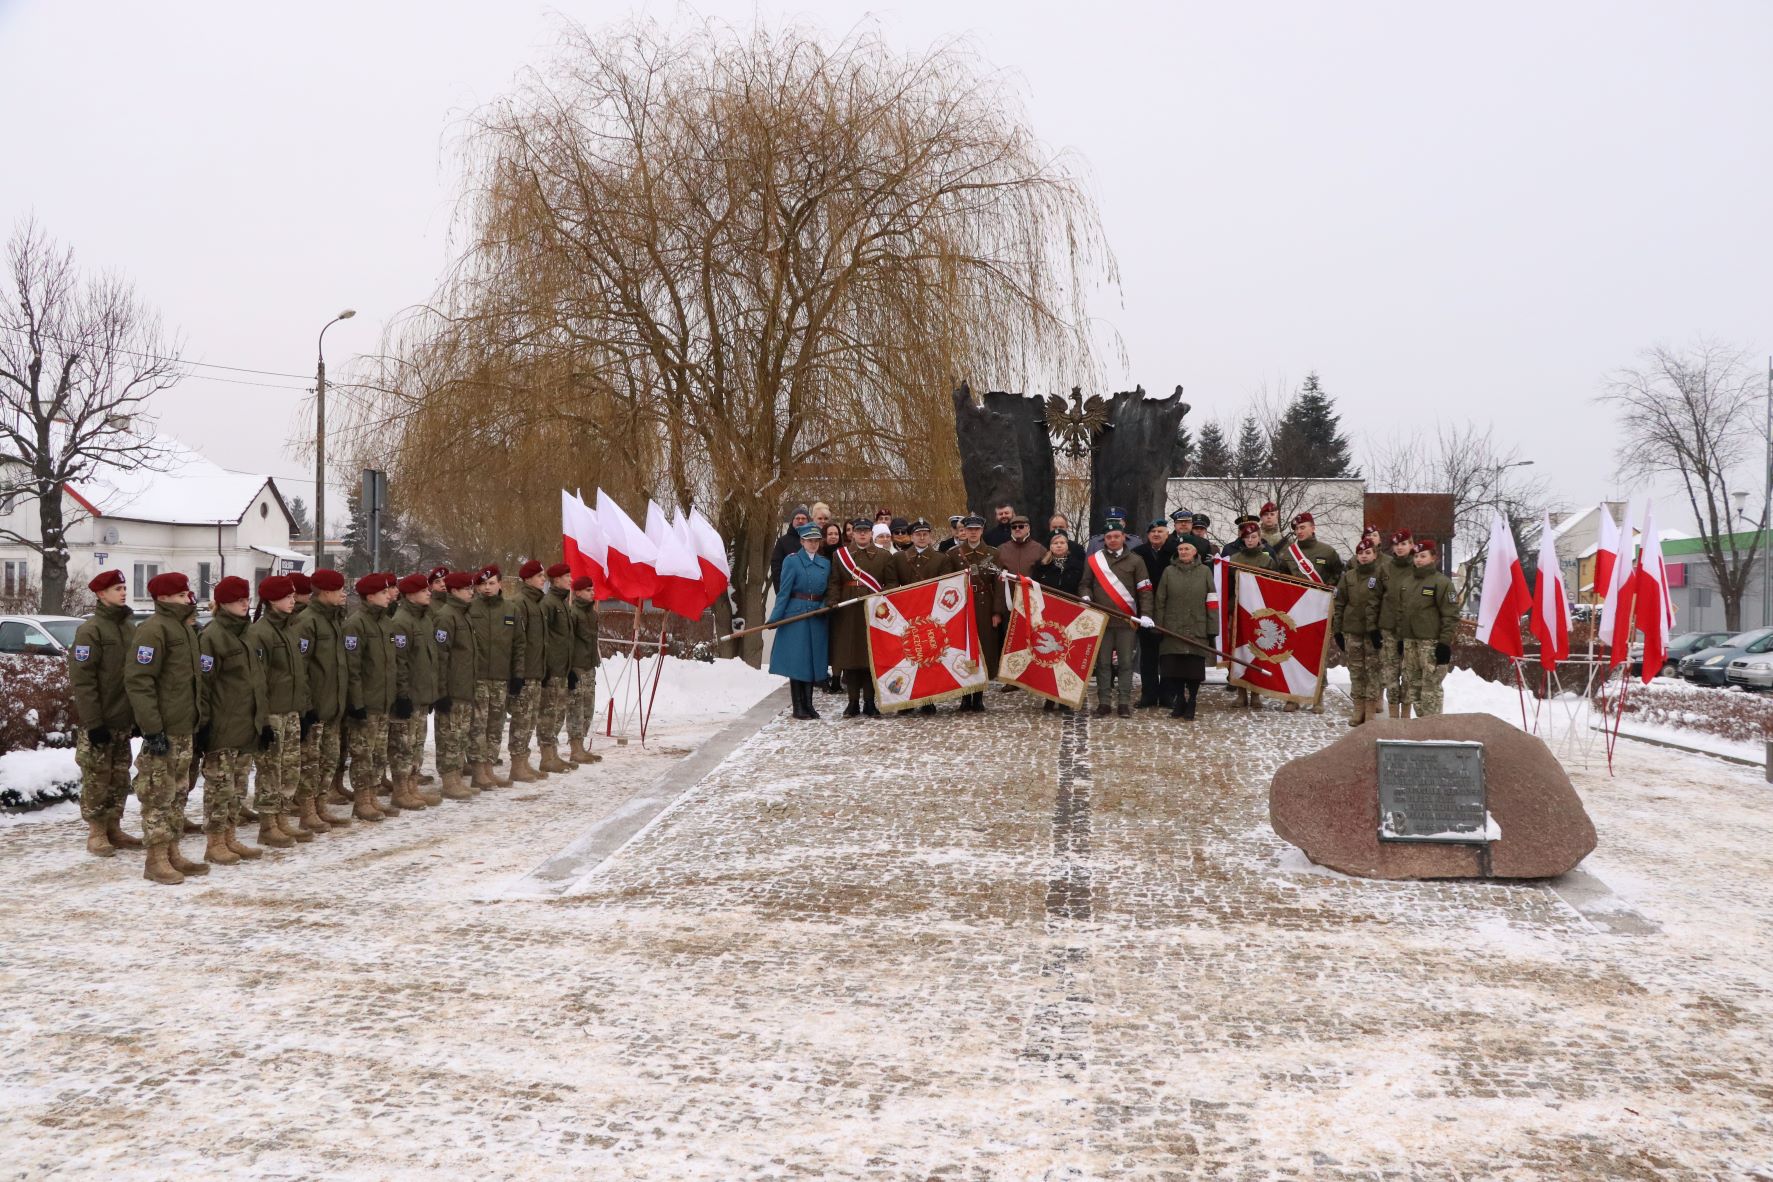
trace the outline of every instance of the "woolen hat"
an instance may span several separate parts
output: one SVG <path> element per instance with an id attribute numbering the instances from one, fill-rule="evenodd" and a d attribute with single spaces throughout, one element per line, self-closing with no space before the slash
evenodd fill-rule
<path id="1" fill-rule="evenodd" d="M 371 573 L 356 580 L 354 584 L 354 591 L 360 598 L 367 598 L 386 589 L 387 585 L 382 575 L 378 573 Z"/>
<path id="2" fill-rule="evenodd" d="M 794 507 L 790 514 L 790 519 L 794 516 L 800 516 L 811 517 L 810 509 L 804 504 L 799 504 Z"/>
<path id="3" fill-rule="evenodd" d="M 892 532 L 891 528 L 886 523 L 875 523 L 872 528 L 872 537 L 890 537 Z"/>
<path id="4" fill-rule="evenodd" d="M 155 598 L 189 593 L 189 583 L 186 575 L 176 571 L 159 574 L 149 580 L 147 589 L 150 596 Z M 240 580 L 243 586 L 245 580 Z"/>
<path id="5" fill-rule="evenodd" d="M 548 578 L 552 579 L 571 574 L 571 568 L 569 564 L 563 562 L 551 565 L 547 569 L 545 573 Z"/>
<path id="6" fill-rule="evenodd" d="M 1314 524 L 1314 519 L 1311 513 L 1307 511 L 1303 511 L 1294 517 L 1292 523 L 1295 527 L 1302 524 Z"/>
<path id="7" fill-rule="evenodd" d="M 214 588 L 213 597 L 216 604 L 221 605 L 247 599 L 251 592 L 251 587 L 244 578 L 237 576 L 228 576 L 221 579 Z M 159 592 L 155 594 L 170 594 L 175 592 Z"/>
<path id="8" fill-rule="evenodd" d="M 288 575 L 295 593 L 299 595 L 308 595 L 312 593 L 313 587 L 311 580 L 304 572 L 296 571 Z"/>
<path id="9" fill-rule="evenodd" d="M 572 591 L 577 591 L 593 589 L 595 583 L 590 575 L 581 575 L 574 578 L 572 585 Z"/>
<path id="10" fill-rule="evenodd" d="M 486 564 L 476 574 L 474 580 L 476 584 L 484 584 L 501 577 L 500 568 L 495 564 Z"/>
<path id="11" fill-rule="evenodd" d="M 88 582 L 89 590 L 96 594 L 101 593 L 113 586 L 124 585 L 127 581 L 120 570 L 107 570 L 101 572 Z"/>
<path id="12" fill-rule="evenodd" d="M 295 587 L 291 578 L 280 575 L 274 575 L 261 580 L 258 587 L 258 597 L 261 602 L 272 603 L 294 595 Z"/>
<path id="13" fill-rule="evenodd" d="M 338 592 L 344 588 L 344 578 L 341 572 L 328 568 L 319 568 L 309 577 L 314 591 Z"/>
<path id="14" fill-rule="evenodd" d="M 400 578 L 397 583 L 398 589 L 402 595 L 411 595 L 428 590 L 430 581 L 425 574 L 413 573 Z"/>
<path id="15" fill-rule="evenodd" d="M 518 578 L 523 579 L 528 579 L 542 573 L 544 569 L 543 564 L 538 560 L 533 558 L 522 563 L 518 571 Z"/>
<path id="16" fill-rule="evenodd" d="M 467 588 L 473 585 L 474 577 L 473 573 L 465 571 L 451 571 L 444 578 L 446 589 L 454 591 Z"/>

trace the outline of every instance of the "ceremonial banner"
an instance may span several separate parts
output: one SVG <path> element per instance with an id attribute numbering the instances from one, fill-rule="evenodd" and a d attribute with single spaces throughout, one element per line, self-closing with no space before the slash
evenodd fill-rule
<path id="1" fill-rule="evenodd" d="M 970 574 L 963 571 L 866 598 L 865 602 L 871 667 L 879 709 L 892 712 L 981 691 L 988 682 L 973 608 Z"/>
<path id="2" fill-rule="evenodd" d="M 1228 680 L 1231 685 L 1255 690 L 1284 701 L 1315 704 L 1321 699 L 1334 590 L 1299 579 L 1226 563 L 1232 593 L 1232 630 L 1224 635 L 1232 639 L 1231 656 L 1249 667 L 1230 666 Z"/>
<path id="3" fill-rule="evenodd" d="M 1024 577 L 1019 582 L 1000 661 L 998 680 L 1077 710 L 1083 705 L 1108 617 L 1098 609 L 1064 599 L 1046 596 L 1039 585 Z"/>

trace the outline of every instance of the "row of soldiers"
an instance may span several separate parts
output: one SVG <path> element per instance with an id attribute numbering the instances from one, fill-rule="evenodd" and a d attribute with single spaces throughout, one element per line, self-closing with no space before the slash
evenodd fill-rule
<path id="1" fill-rule="evenodd" d="M 439 567 L 426 574 L 371 573 L 355 581 L 355 608 L 348 609 L 344 575 L 329 569 L 261 579 L 255 614 L 245 579 L 226 577 L 213 590 L 213 619 L 199 630 L 189 580 L 179 572 L 160 573 L 147 583 L 154 614 L 137 623 L 121 571 L 103 571 L 89 583 L 98 606 L 77 631 L 68 659 L 89 852 L 102 857 L 146 845 L 145 878 L 167 885 L 263 854 L 239 839 L 238 825 L 257 821 L 260 845 L 285 849 L 356 821 L 373 822 L 599 761 L 588 747 L 594 716 L 599 631 L 591 579 L 530 559 L 509 595 L 496 564 L 470 572 Z M 143 839 L 124 833 L 121 822 L 131 788 L 141 804 Z M 208 838 L 203 862 L 189 861 L 179 850 L 180 835 L 198 831 Z M 204 824 L 192 826 L 184 809 L 201 772 Z M 434 730 L 436 778 L 421 773 L 426 735 Z M 510 756 L 510 775 L 497 774 L 502 739 Z M 143 740 L 131 780 L 131 738 Z M 568 755 L 558 750 L 563 723 L 571 743 Z M 347 814 L 329 813 L 327 805 L 351 805 Z M 528 763 L 532 739 L 540 762 Z"/>

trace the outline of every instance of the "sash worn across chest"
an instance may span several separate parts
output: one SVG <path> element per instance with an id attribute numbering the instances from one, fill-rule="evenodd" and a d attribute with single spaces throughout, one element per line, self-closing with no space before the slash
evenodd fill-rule
<path id="1" fill-rule="evenodd" d="M 848 546 L 836 550 L 838 559 L 853 580 L 867 588 L 870 593 L 880 593 L 883 588 L 881 582 L 859 566 Z"/>
<path id="2" fill-rule="evenodd" d="M 1316 569 L 1315 564 L 1305 556 L 1298 543 L 1294 542 L 1289 545 L 1288 552 L 1304 577 L 1315 583 L 1322 585 L 1326 582 Z"/>
<path id="3" fill-rule="evenodd" d="M 1108 596 L 1114 609 L 1126 615 L 1137 615 L 1135 593 L 1110 569 L 1107 550 L 1103 549 L 1089 556 L 1088 562 L 1097 582 Z"/>

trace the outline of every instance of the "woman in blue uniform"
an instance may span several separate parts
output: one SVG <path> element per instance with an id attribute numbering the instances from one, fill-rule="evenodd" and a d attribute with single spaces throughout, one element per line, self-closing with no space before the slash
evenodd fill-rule
<path id="1" fill-rule="evenodd" d="M 822 616 L 786 624 L 777 629 L 769 666 L 771 673 L 789 677 L 794 719 L 819 719 L 812 703 L 812 684 L 828 675 L 827 620 Z M 783 559 L 776 600 L 767 623 L 821 609 L 824 605 L 831 566 L 829 559 L 820 555 L 822 536 L 819 527 L 810 523 L 800 528 L 801 550 Z"/>

